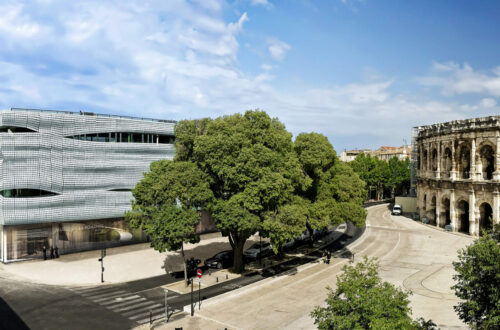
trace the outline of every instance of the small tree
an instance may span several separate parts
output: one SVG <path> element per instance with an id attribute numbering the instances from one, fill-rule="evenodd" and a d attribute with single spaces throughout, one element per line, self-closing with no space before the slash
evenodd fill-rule
<path id="1" fill-rule="evenodd" d="M 167 160 L 161 160 L 152 163 L 150 167 L 151 171 L 144 174 L 144 178 L 138 183 L 132 191 L 134 198 L 131 211 L 126 212 L 125 216 L 132 228 L 142 228 L 151 238 L 151 246 L 160 252 L 181 250 L 184 263 L 184 276 L 187 281 L 187 273 L 183 243 L 196 243 L 200 240 L 195 228 L 200 220 L 199 208 L 209 206 L 213 198 L 213 194 L 209 188 L 208 179 L 193 163 L 183 162 L 174 162 Z"/>
<path id="2" fill-rule="evenodd" d="M 475 329 L 500 329 L 500 225 L 496 224 L 492 233 L 485 234 L 470 245 L 459 251 L 458 256 L 459 261 L 452 263 L 457 273 L 453 278 L 457 283 L 451 288 L 455 290 L 456 296 L 464 300 L 454 307 L 461 320 L 470 326 Z"/>
<path id="3" fill-rule="evenodd" d="M 411 292 L 402 290 L 387 282 L 383 282 L 378 274 L 379 264 L 373 259 L 369 259 L 365 257 L 363 261 L 358 263 L 354 266 L 344 266 L 342 275 L 337 276 L 337 287 L 335 291 L 329 287 L 327 288 L 329 292 L 326 301 L 326 307 L 318 306 L 310 313 L 319 329 L 434 329 L 435 323 L 421 319 L 414 321 L 410 318 L 411 310 L 408 297 Z"/>

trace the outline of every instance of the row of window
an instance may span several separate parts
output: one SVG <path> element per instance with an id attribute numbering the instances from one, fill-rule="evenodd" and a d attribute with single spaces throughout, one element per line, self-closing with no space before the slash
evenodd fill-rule
<path id="1" fill-rule="evenodd" d="M 67 138 L 78 140 L 90 141 L 99 142 L 107 142 L 130 143 L 145 143 L 168 144 L 174 144 L 175 140 L 175 137 L 170 135 L 163 135 L 155 134 L 139 133 L 117 132 L 106 133 L 84 134 L 79 135 L 67 136 Z"/>
<path id="2" fill-rule="evenodd" d="M 54 196 L 58 194 L 49 191 L 33 189 L 7 189 L 9 190 L 4 190 L 0 191 L 0 195 L 1 195 L 6 198 L 20 198 L 37 197 L 41 197 Z"/>
<path id="3" fill-rule="evenodd" d="M 21 198 L 40 197 L 44 197 L 55 196 L 59 194 L 52 192 L 43 190 L 33 189 L 8 189 L 0 191 L 0 195 L 6 198 Z M 109 191 L 125 192 L 129 192 L 132 190 L 128 188 L 118 188 L 116 189 L 110 189 Z"/>

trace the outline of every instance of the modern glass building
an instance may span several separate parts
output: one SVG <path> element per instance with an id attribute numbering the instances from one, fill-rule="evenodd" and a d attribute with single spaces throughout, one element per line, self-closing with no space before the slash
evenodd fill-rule
<path id="1" fill-rule="evenodd" d="M 124 212 L 130 209 L 131 190 L 149 168 L 151 162 L 160 159 L 174 159 L 174 121 L 103 115 L 85 112 L 71 112 L 23 109 L 11 109 L 11 111 L 0 111 L 0 261 L 5 262 L 30 258 L 42 257 L 43 245 L 48 249 L 57 246 L 60 254 L 145 241 L 145 237 L 140 230 L 129 230 L 123 218 Z"/>

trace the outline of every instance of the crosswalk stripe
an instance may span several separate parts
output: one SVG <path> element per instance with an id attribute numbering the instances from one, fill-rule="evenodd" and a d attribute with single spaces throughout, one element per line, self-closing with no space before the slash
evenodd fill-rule
<path id="1" fill-rule="evenodd" d="M 131 311 L 128 311 L 124 313 L 122 313 L 122 315 L 127 316 L 131 316 L 137 313 L 137 312 L 148 311 L 156 308 L 163 307 L 161 304 L 153 304 L 155 305 L 146 306 L 141 308 L 135 309 Z"/>
<path id="2" fill-rule="evenodd" d="M 141 297 L 142 298 L 132 300 L 130 301 L 119 303 L 116 304 L 111 306 L 106 306 L 106 308 L 113 310 L 113 311 L 118 308 L 126 306 L 137 303 L 143 301 L 147 300 L 146 299 Z"/>
<path id="3" fill-rule="evenodd" d="M 122 294 L 127 293 L 123 290 L 118 290 L 120 291 L 114 291 L 103 293 L 91 295 L 82 295 L 85 297 L 93 300 L 98 299 L 109 296 L 117 294 Z"/>
<path id="4" fill-rule="evenodd" d="M 89 294 L 93 292 L 103 291 L 116 289 L 116 287 L 112 286 L 107 286 L 100 287 L 102 286 L 98 286 L 96 287 L 89 287 L 80 289 L 76 289 L 73 291 L 76 291 L 80 293 L 89 293 Z"/>
<path id="5" fill-rule="evenodd" d="M 137 323 L 142 324 L 148 322 L 149 322 L 150 318 L 149 317 L 149 313 L 143 313 L 143 314 L 131 317 L 129 317 L 129 319 L 134 320 L 136 320 Z M 164 316 L 164 309 L 156 309 L 158 310 L 154 310 L 153 313 L 152 318 L 155 319 L 162 318 L 158 316 L 162 315 L 163 318 Z M 144 318 L 143 319 L 137 320 L 137 319 L 142 316 L 148 316 Z M 169 313 L 171 312 L 170 310 Z"/>
<path id="6" fill-rule="evenodd" d="M 101 302 L 99 304 L 104 306 L 109 305 L 115 303 L 119 303 L 131 300 L 131 299 L 140 298 L 140 296 L 138 295 L 132 295 L 130 296 L 124 297 L 120 297 L 114 298 L 114 300 L 107 301 Z"/>
<path id="7" fill-rule="evenodd" d="M 115 298 L 126 295 L 127 293 L 118 293 L 111 295 L 97 299 L 91 299 L 95 302 L 102 302 L 115 299 Z"/>
<path id="8" fill-rule="evenodd" d="M 134 308 L 150 304 L 154 304 L 154 302 L 150 301 L 146 301 L 135 305 L 124 307 L 115 309 L 111 309 L 116 312 L 121 312 L 129 310 L 133 308 Z"/>

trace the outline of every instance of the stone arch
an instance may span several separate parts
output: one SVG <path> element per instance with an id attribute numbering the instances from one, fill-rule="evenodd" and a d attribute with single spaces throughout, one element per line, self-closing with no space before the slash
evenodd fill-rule
<path id="1" fill-rule="evenodd" d="M 431 159 L 432 169 L 433 171 L 437 171 L 438 159 L 438 155 L 437 150 L 435 147 L 432 151 Z"/>
<path id="2" fill-rule="evenodd" d="M 482 235 L 482 231 L 485 230 L 491 230 L 493 225 L 492 218 L 493 212 L 492 208 L 490 204 L 486 202 L 480 204 L 479 209 L 480 214 L 479 225 L 479 234 Z"/>
<path id="3" fill-rule="evenodd" d="M 423 152 L 423 162 L 422 169 L 427 170 L 427 166 L 428 152 L 429 151 L 425 150 Z"/>
<path id="4" fill-rule="evenodd" d="M 469 203 L 465 200 L 462 199 L 457 202 L 457 231 L 467 233 L 469 233 L 469 227 L 470 223 L 469 214 Z"/>
<path id="5" fill-rule="evenodd" d="M 458 152 L 457 162 L 457 166 L 456 167 L 459 174 L 459 178 L 464 179 L 469 179 L 470 177 L 471 154 L 471 150 L 468 145 L 465 144 L 460 146 L 460 148 Z"/>
<path id="6" fill-rule="evenodd" d="M 482 167 L 482 178 L 485 180 L 489 180 L 493 179 L 493 173 L 495 170 L 495 153 L 493 147 L 489 144 L 485 144 L 480 148 L 479 152 L 479 156 L 481 161 Z"/>
<path id="7" fill-rule="evenodd" d="M 450 225 L 451 224 L 450 207 L 450 199 L 447 197 L 443 197 L 441 203 L 442 209 L 441 207 L 440 221 L 439 226 L 444 228 L 446 225 Z"/>
<path id="8" fill-rule="evenodd" d="M 443 175 L 443 177 L 450 177 L 450 175 L 452 168 L 452 153 L 450 148 L 448 147 L 446 148 L 445 149 L 442 158 L 442 162 L 441 171 Z"/>

